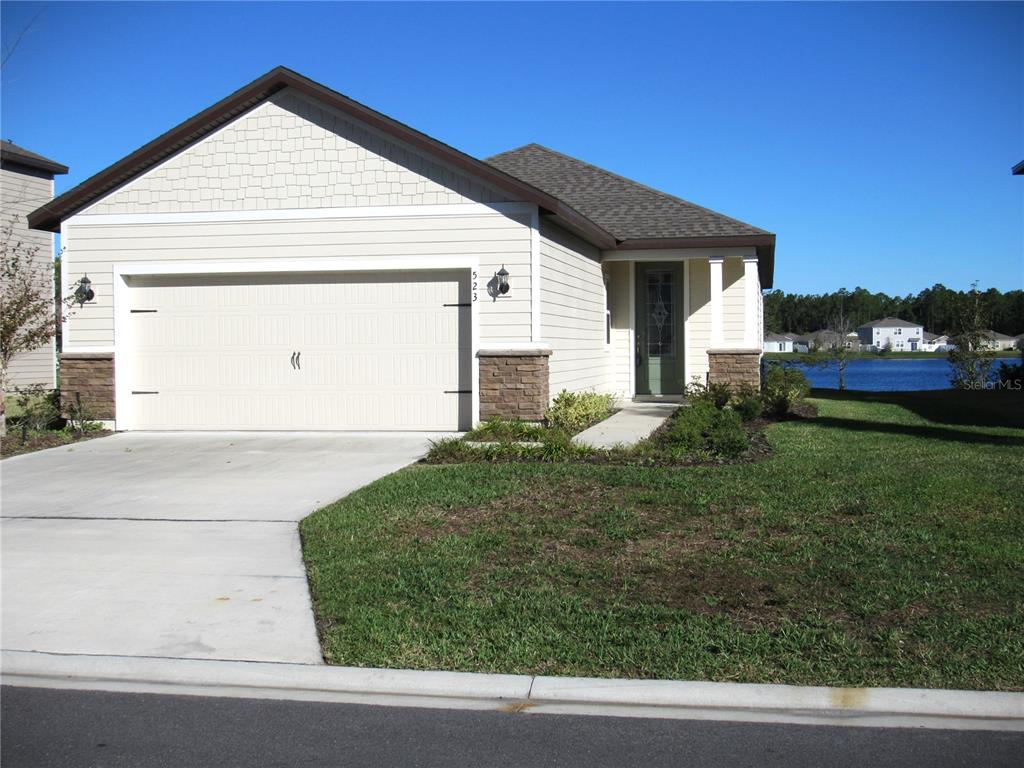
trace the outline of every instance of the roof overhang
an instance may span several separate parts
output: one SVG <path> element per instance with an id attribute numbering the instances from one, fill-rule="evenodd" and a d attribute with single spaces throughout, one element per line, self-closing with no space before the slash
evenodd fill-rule
<path id="1" fill-rule="evenodd" d="M 632 250 L 661 250 L 665 249 L 754 247 L 758 258 L 758 271 L 762 290 L 773 288 L 776 235 L 770 233 L 762 235 L 749 235 L 679 238 L 643 239 L 626 240 L 619 243 L 613 250 L 627 251 Z"/>
<path id="2" fill-rule="evenodd" d="M 291 88 L 318 100 L 396 139 L 433 155 L 450 165 L 469 173 L 519 200 L 534 203 L 546 212 L 557 216 L 568 229 L 603 248 L 614 248 L 617 242 L 612 235 L 560 200 L 475 158 L 284 67 L 278 67 L 162 135 L 28 215 L 29 227 L 58 232 L 61 222 L 95 201 L 285 88 Z"/>
<path id="3" fill-rule="evenodd" d="M 1022 161 L 1016 165 L 1012 169 L 1012 175 L 1024 175 L 1024 161 Z"/>
<path id="4" fill-rule="evenodd" d="M 52 175 L 65 174 L 69 172 L 69 168 L 59 163 L 40 157 L 31 157 L 7 148 L 4 143 L 0 145 L 0 162 L 15 164 L 34 169 L 43 171 Z"/>

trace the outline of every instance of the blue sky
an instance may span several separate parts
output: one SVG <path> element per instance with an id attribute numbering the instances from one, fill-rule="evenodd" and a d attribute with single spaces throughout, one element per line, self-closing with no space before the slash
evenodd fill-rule
<path id="1" fill-rule="evenodd" d="M 939 282 L 962 289 L 972 281 L 1006 290 L 1024 286 L 1024 178 L 1009 175 L 1024 155 L 1024 4 L 554 4 L 3 3 L 0 8 L 4 55 L 30 19 L 39 14 L 2 70 L 2 136 L 69 165 L 72 173 L 57 180 L 58 193 L 79 182 L 278 64 L 283 64 L 480 158 L 533 140 L 777 233 L 776 287 L 795 292 L 821 292 L 854 285 L 903 295 Z"/>

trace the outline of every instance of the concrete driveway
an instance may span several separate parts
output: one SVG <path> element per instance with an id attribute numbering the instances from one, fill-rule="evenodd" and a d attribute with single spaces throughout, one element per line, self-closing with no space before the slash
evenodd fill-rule
<path id="1" fill-rule="evenodd" d="M 4 460 L 0 465 L 0 498 L 2 502 L 2 649 L 64 653 L 321 663 L 296 523 L 316 509 L 414 461 L 426 452 L 431 434 L 260 433 L 127 433 Z"/>

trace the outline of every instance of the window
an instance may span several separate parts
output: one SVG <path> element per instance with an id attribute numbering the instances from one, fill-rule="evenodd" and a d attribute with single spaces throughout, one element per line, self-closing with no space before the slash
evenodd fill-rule
<path id="1" fill-rule="evenodd" d="M 647 274 L 647 335 L 648 357 L 672 356 L 675 352 L 675 315 L 673 281 L 673 271 L 649 270 Z"/>
<path id="2" fill-rule="evenodd" d="M 605 313 L 606 335 L 606 345 L 611 345 L 611 311 L 607 309 Z"/>

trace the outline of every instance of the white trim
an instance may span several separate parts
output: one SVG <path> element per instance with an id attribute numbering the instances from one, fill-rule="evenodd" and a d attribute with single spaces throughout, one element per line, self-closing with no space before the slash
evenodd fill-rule
<path id="1" fill-rule="evenodd" d="M 745 257 L 756 256 L 756 251 L 752 248 L 733 247 L 725 248 L 663 249 L 601 251 L 601 262 L 639 261 L 648 262 L 661 262 L 684 261 L 690 259 Z"/>
<path id="2" fill-rule="evenodd" d="M 629 357 L 629 395 L 631 399 L 636 397 L 636 314 L 635 282 L 636 278 L 636 262 L 629 262 L 629 337 L 630 341 L 628 353 Z"/>
<path id="3" fill-rule="evenodd" d="M 539 210 L 538 206 L 531 206 L 530 216 L 531 278 L 531 337 L 534 342 L 539 342 L 541 338 L 541 266 L 539 220 Z"/>
<path id="4" fill-rule="evenodd" d="M 211 211 L 164 213 L 112 214 L 85 215 L 78 213 L 62 222 L 62 237 L 65 224 L 72 223 L 77 227 L 118 225 L 199 223 L 326 219 L 435 217 L 442 216 L 498 215 L 506 216 L 528 214 L 539 217 L 537 206 L 523 202 L 493 203 L 474 203 L 443 205 L 413 205 L 286 209 Z"/>
<path id="5" fill-rule="evenodd" d="M 61 232 L 61 274 L 59 290 L 62 312 L 62 348 L 65 349 L 73 343 L 70 336 L 70 308 L 64 311 L 65 306 L 64 301 L 65 297 L 64 290 L 64 285 L 70 274 L 69 266 L 70 264 L 70 253 L 69 240 L 66 222 L 61 222 L 60 228 Z"/>
<path id="6" fill-rule="evenodd" d="M 74 355 L 75 354 L 115 354 L 115 346 L 78 346 L 70 347 L 65 344 L 62 354 Z"/>
<path id="7" fill-rule="evenodd" d="M 541 342 L 537 343 L 531 342 L 492 342 L 485 344 L 479 344 L 475 347 L 478 352 L 499 351 L 503 350 L 524 351 L 551 351 L 552 349 L 549 344 Z"/>
<path id="8" fill-rule="evenodd" d="M 756 257 L 743 257 L 744 269 L 744 290 L 745 294 L 744 305 L 744 344 L 747 348 L 756 346 L 758 329 L 756 325 L 756 312 L 758 300 L 757 269 L 758 261 Z"/>
<path id="9" fill-rule="evenodd" d="M 134 376 L 130 317 L 129 286 L 125 278 L 133 275 L 230 274 L 271 273 L 408 271 L 412 272 L 466 270 L 472 275 L 479 270 L 478 258 L 465 256 L 428 258 L 395 258 L 389 257 L 352 259 L 345 257 L 302 259 L 273 259 L 224 261 L 113 263 L 114 345 L 115 367 L 115 421 L 117 430 L 128 430 L 134 428 L 130 388 Z M 479 348 L 479 301 L 471 301 L 471 419 L 474 426 L 479 423 L 479 362 L 477 356 Z M 86 351 L 81 349 L 68 352 Z"/>
<path id="10" fill-rule="evenodd" d="M 710 338 L 709 345 L 712 349 L 724 346 L 723 289 L 723 273 L 724 257 L 710 257 L 708 261 L 709 265 L 709 289 L 711 318 L 710 319 Z"/>
<path id="11" fill-rule="evenodd" d="M 690 294 L 691 290 L 690 279 L 690 260 L 683 261 L 683 310 L 684 316 L 683 339 L 684 371 L 684 393 L 686 387 L 690 387 L 691 381 L 691 377 L 690 315 L 691 301 Z"/>

